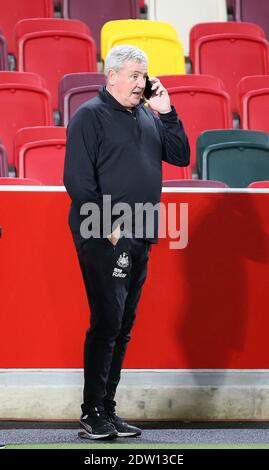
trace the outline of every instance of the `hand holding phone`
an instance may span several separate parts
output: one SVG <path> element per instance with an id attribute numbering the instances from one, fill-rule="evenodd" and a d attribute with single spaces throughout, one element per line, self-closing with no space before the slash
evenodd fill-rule
<path id="1" fill-rule="evenodd" d="M 144 96 L 147 101 L 149 100 L 149 104 L 151 108 L 161 114 L 169 113 L 171 111 L 171 107 L 170 98 L 168 92 L 157 77 L 152 77 L 150 81 L 147 75 L 144 92 Z"/>

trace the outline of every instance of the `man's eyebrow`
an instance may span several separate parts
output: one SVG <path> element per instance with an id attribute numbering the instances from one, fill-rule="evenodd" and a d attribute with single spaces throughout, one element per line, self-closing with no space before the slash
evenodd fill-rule
<path id="1" fill-rule="evenodd" d="M 131 74 L 138 74 L 143 75 L 147 75 L 147 73 L 145 72 L 136 71 L 132 71 Z"/>

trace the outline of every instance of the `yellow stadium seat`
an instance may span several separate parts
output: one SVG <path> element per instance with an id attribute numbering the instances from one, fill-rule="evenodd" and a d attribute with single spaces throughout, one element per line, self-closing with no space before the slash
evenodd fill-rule
<path id="1" fill-rule="evenodd" d="M 185 74 L 185 65 L 183 48 L 178 36 L 176 29 L 168 23 L 156 21 L 140 20 L 117 20 L 106 22 L 101 31 L 101 56 L 104 61 L 110 49 L 115 46 L 124 44 L 128 44 L 136 46 L 140 48 L 148 55 L 149 63 L 149 75 L 152 76 L 163 74 Z"/>

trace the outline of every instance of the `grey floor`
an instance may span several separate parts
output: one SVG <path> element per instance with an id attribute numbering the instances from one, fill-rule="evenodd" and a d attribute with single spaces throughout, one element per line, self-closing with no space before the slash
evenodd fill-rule
<path id="1" fill-rule="evenodd" d="M 143 430 L 142 436 L 134 439 L 130 438 L 118 438 L 115 442 L 130 444 L 130 443 L 153 444 L 161 443 L 192 444 L 269 444 L 269 422 L 249 423 L 228 422 L 206 423 L 183 423 L 133 423 L 140 426 Z M 46 423 L 12 422 L 0 421 L 0 441 L 9 444 L 74 443 L 72 444 L 92 442 L 78 437 L 78 427 L 76 423 Z"/>

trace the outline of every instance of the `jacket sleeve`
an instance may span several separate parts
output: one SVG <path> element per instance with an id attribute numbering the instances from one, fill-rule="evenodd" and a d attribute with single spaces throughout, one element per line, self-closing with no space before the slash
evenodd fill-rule
<path id="1" fill-rule="evenodd" d="M 164 114 L 160 114 L 158 120 L 158 124 L 163 144 L 163 160 L 171 164 L 179 166 L 185 166 L 189 165 L 190 161 L 190 148 L 187 136 L 184 130 L 183 124 L 178 118 L 175 108 L 172 105 L 172 110 L 168 113 Z"/>
<path id="2" fill-rule="evenodd" d="M 80 210 L 82 204 L 89 202 L 94 202 L 101 208 L 101 196 L 98 190 L 98 186 L 95 174 L 95 166 L 97 158 L 98 146 L 98 137 L 95 119 L 90 110 L 86 108 L 81 108 L 75 115 L 70 122 L 67 129 L 67 141 L 64 171 L 64 184 L 70 196 L 73 203 Z"/>

